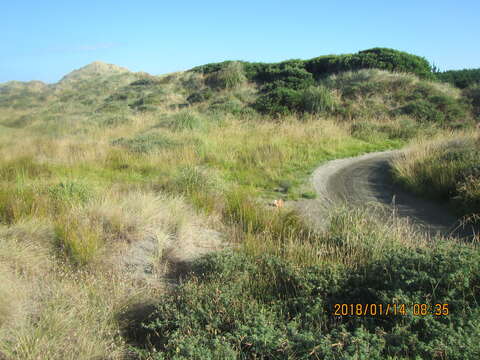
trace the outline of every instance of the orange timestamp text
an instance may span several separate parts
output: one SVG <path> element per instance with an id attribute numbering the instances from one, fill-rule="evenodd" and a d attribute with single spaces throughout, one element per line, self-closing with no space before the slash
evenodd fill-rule
<path id="1" fill-rule="evenodd" d="M 412 304 L 409 305 L 400 303 L 384 304 L 354 304 L 352 303 L 348 304 L 345 303 L 341 304 L 334 304 L 333 311 L 333 315 L 338 316 L 393 316 L 397 315 L 402 316 L 408 315 L 421 316 L 433 315 L 434 316 L 445 316 L 449 315 L 449 304 L 428 304 L 424 303 Z"/>

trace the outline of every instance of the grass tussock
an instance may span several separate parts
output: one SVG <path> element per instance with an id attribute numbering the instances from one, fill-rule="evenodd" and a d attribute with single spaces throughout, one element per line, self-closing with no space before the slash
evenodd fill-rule
<path id="1" fill-rule="evenodd" d="M 411 147 L 395 161 L 393 169 L 395 178 L 406 187 L 418 194 L 451 201 L 458 211 L 464 214 L 478 213 L 480 210 L 478 192 L 480 180 L 479 164 L 480 150 L 478 134 L 474 133 L 467 133 L 462 135 L 452 135 L 432 140 L 417 143 Z"/>

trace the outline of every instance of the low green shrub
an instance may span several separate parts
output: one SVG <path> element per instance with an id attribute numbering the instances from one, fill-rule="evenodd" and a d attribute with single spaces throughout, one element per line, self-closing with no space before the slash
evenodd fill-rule
<path id="1" fill-rule="evenodd" d="M 283 87 L 278 87 L 261 95 L 254 104 L 254 108 L 261 113 L 276 115 L 286 115 L 297 111 L 300 109 L 302 100 L 302 95 L 300 91 L 294 89 Z"/>
<path id="2" fill-rule="evenodd" d="M 436 106 L 432 102 L 425 100 L 417 100 L 411 102 L 404 106 L 399 109 L 399 113 L 407 115 L 412 117 L 416 119 L 421 122 L 430 122 L 437 123 L 441 124 L 445 122 L 446 118 L 445 114 L 438 110 Z"/>
<path id="3" fill-rule="evenodd" d="M 352 271 L 344 268 L 315 266 L 300 269 L 274 256 L 250 257 L 242 254 L 229 252 L 210 255 L 194 263 L 191 275 L 173 293 L 162 298 L 156 309 L 144 323 L 142 344 L 150 344 L 145 352 L 154 359 L 209 359 L 218 355 L 228 359 L 248 359 L 255 358 L 286 359 L 297 358 L 352 359 L 356 358 L 383 359 L 387 358 L 406 359 L 415 358 L 436 359 L 439 353 L 450 359 L 475 359 L 480 351 L 478 340 L 480 320 L 477 299 L 480 294 L 480 254 L 477 249 L 463 245 L 441 245 L 429 250 L 405 250 L 387 253 L 383 258 Z M 335 304 L 405 304 L 405 315 L 398 314 L 355 316 L 335 316 Z M 448 315 L 414 315 L 414 304 L 429 304 L 429 311 L 436 312 L 435 304 L 447 304 Z"/>
<path id="4" fill-rule="evenodd" d="M 277 64 L 273 64 L 265 68 L 263 72 L 257 75 L 257 78 L 264 84 L 263 91 L 270 91 L 274 89 L 283 87 L 298 90 L 307 88 L 310 86 L 314 85 L 314 80 L 312 74 L 310 73 L 301 66 L 295 66 L 287 62 Z"/>

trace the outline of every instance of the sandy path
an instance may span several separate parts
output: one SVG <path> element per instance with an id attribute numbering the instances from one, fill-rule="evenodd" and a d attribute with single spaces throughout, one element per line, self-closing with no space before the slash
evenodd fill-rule
<path id="1" fill-rule="evenodd" d="M 328 162 L 316 169 L 312 176 L 312 183 L 318 195 L 317 199 L 310 201 L 301 201 L 300 210 L 304 215 L 318 226 L 324 227 L 329 208 L 337 203 L 346 202 L 353 205 L 364 205 L 369 203 L 382 204 L 396 210 L 397 214 L 402 217 L 407 216 L 411 218 L 416 225 L 431 234 L 452 235 L 462 237 L 472 235 L 473 228 L 459 228 L 458 218 L 453 215 L 446 204 L 420 198 L 403 190 L 393 183 L 390 174 L 390 160 L 400 153 L 398 151 L 387 151 L 363 155 L 357 157 L 341 159 Z"/>

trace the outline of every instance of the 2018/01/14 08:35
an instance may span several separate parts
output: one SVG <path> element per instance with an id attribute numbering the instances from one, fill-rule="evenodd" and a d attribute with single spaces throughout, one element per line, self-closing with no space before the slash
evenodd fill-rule
<path id="1" fill-rule="evenodd" d="M 404 315 L 425 316 L 429 315 L 438 316 L 445 316 L 449 315 L 449 304 L 429 304 L 421 303 L 408 305 L 399 303 L 387 304 L 355 304 L 334 304 L 334 309 L 333 314 L 336 316 L 379 316 Z"/>

